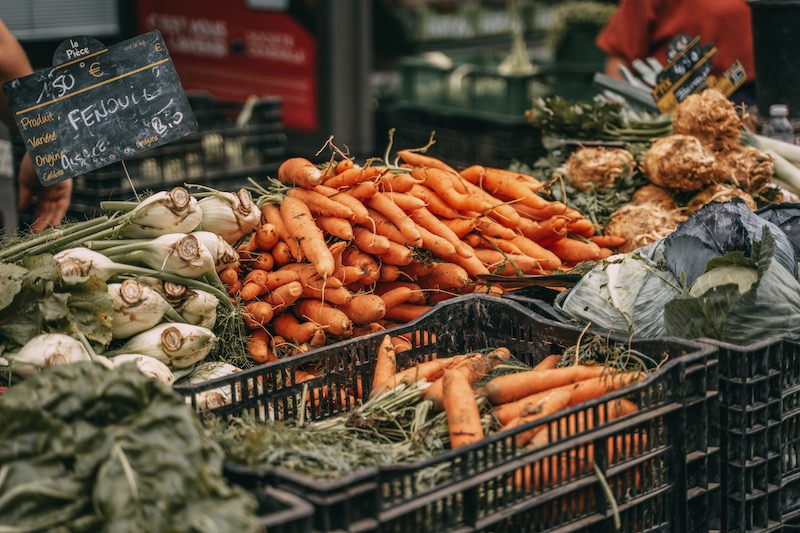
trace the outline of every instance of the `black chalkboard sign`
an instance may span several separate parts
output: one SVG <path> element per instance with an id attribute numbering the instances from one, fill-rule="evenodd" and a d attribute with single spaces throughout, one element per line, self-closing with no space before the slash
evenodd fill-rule
<path id="1" fill-rule="evenodd" d="M 6 83 L 3 87 L 14 117 L 42 184 L 47 185 L 86 173 L 180 138 L 197 130 L 197 124 L 160 32 L 153 31 L 109 47 L 90 37 L 76 37 L 63 42 L 54 53 L 53 67 Z"/>

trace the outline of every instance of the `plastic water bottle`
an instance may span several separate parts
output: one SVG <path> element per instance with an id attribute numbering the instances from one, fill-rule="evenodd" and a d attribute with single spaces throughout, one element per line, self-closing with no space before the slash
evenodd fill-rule
<path id="1" fill-rule="evenodd" d="M 796 140 L 792 126 L 788 119 L 788 109 L 786 105 L 780 104 L 774 104 L 770 106 L 770 118 L 764 127 L 762 132 L 765 136 L 794 144 L 796 144 Z"/>

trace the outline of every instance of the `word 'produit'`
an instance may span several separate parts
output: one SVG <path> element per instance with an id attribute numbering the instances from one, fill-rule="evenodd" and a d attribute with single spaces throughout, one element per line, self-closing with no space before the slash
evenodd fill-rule
<path id="1" fill-rule="evenodd" d="M 151 101 L 158 97 L 158 93 L 155 94 L 149 93 L 147 88 L 144 88 L 140 96 L 133 94 L 129 96 L 119 97 L 113 97 L 93 103 L 82 109 L 74 109 L 68 112 L 67 117 L 71 126 L 76 130 L 80 129 L 81 125 L 88 127 L 100 122 L 118 112 L 127 108 L 132 105 L 135 106 L 139 104 L 141 98 L 145 101 Z"/>

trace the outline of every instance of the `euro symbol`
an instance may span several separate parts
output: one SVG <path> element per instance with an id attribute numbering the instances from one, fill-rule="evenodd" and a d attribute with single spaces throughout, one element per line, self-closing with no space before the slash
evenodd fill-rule
<path id="1" fill-rule="evenodd" d="M 89 74 L 95 77 L 100 77 L 104 75 L 104 74 L 100 69 L 100 63 L 98 62 L 93 62 L 90 66 L 89 70 Z"/>

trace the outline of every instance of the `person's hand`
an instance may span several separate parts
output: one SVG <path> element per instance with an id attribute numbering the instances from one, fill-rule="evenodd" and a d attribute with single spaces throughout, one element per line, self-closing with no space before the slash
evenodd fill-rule
<path id="1" fill-rule="evenodd" d="M 18 211 L 25 211 L 36 197 L 36 206 L 34 214 L 34 222 L 31 229 L 34 234 L 48 228 L 57 226 L 64 217 L 70 203 L 73 183 L 71 179 L 65 180 L 50 186 L 41 186 L 29 155 L 26 153 L 20 164 L 19 179 Z"/>

